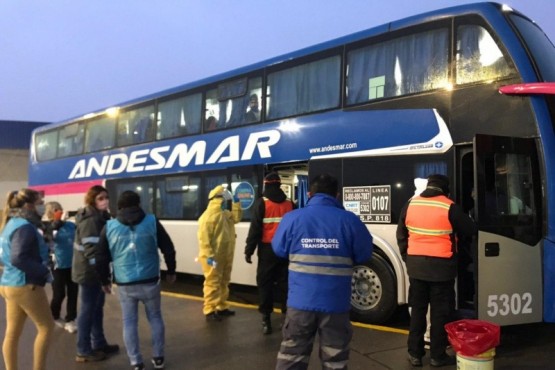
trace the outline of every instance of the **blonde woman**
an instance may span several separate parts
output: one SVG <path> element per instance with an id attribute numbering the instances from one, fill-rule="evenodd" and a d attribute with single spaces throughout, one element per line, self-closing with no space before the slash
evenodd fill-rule
<path id="1" fill-rule="evenodd" d="M 18 344 L 26 320 L 29 315 L 37 330 L 34 346 L 34 355 L 33 370 L 42 370 L 46 368 L 46 358 L 49 345 L 49 341 L 54 325 L 44 287 L 46 283 L 52 281 L 52 275 L 46 264 L 48 256 L 48 249 L 40 232 L 41 218 L 44 208 L 42 197 L 38 192 L 30 189 L 23 189 L 8 194 L 1 221 L 0 247 L 2 263 L 4 267 L 0 282 L 0 293 L 6 302 L 6 330 L 2 349 L 6 370 L 18 370 Z"/>

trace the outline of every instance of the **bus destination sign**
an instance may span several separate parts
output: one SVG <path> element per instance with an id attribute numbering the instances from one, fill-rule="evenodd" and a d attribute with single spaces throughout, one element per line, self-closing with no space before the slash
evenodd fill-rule
<path id="1" fill-rule="evenodd" d="M 391 203 L 390 201 L 391 189 L 390 185 L 382 185 L 380 186 L 343 187 L 343 204 L 346 210 L 350 211 L 359 216 L 362 222 L 369 223 L 391 223 Z"/>

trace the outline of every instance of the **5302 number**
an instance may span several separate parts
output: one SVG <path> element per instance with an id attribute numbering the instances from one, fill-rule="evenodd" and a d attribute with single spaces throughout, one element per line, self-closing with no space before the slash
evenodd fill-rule
<path id="1" fill-rule="evenodd" d="M 525 314 L 531 314 L 532 310 L 531 306 L 532 302 L 532 294 L 527 292 L 521 295 L 517 293 L 510 295 L 506 294 L 496 295 L 488 295 L 488 308 L 487 313 L 490 317 L 494 317 L 498 315 L 505 316 L 510 314 L 514 315 Z"/>

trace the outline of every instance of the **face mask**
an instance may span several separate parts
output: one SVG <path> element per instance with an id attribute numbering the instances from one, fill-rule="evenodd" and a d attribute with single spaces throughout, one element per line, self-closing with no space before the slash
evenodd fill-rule
<path id="1" fill-rule="evenodd" d="M 223 199 L 225 200 L 222 201 L 221 208 L 222 210 L 226 210 L 231 211 L 232 207 L 231 208 L 232 202 L 228 200 Z"/>
<path id="2" fill-rule="evenodd" d="M 35 209 L 38 215 L 41 217 L 44 215 L 45 211 L 45 204 L 35 205 Z"/>

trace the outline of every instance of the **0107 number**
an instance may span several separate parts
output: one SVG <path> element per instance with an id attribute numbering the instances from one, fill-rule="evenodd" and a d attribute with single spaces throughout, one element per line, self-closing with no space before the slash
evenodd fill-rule
<path id="1" fill-rule="evenodd" d="M 487 312 L 488 316 L 493 317 L 498 316 L 496 315 L 506 316 L 510 314 L 514 315 L 525 314 L 531 314 L 532 310 L 531 306 L 532 302 L 532 294 L 527 292 L 521 295 L 517 293 L 510 295 L 506 294 L 496 295 L 488 295 L 488 308 Z"/>

